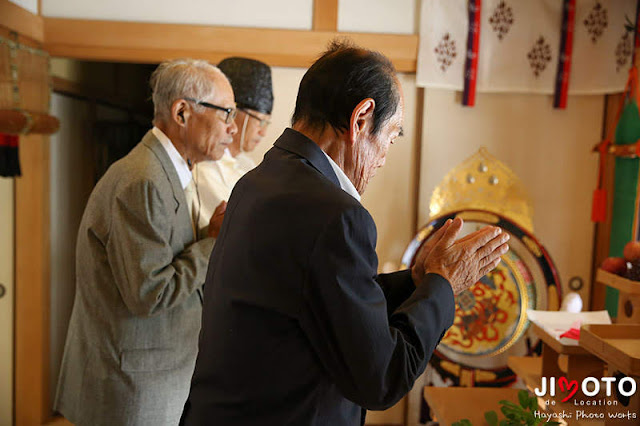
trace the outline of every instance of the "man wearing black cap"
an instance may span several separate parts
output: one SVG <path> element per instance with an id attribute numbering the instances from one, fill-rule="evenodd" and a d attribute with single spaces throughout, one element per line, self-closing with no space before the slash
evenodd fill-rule
<path id="1" fill-rule="evenodd" d="M 237 57 L 231 57 L 219 62 L 218 67 L 230 80 L 235 96 L 238 113 L 235 120 L 239 132 L 234 135 L 233 141 L 219 161 L 200 162 L 194 169 L 194 177 L 198 190 L 200 201 L 200 219 L 199 228 L 207 227 L 206 218 L 211 217 L 216 206 L 227 201 L 236 182 L 247 172 L 256 166 L 255 162 L 246 154 L 254 150 L 266 133 L 273 105 L 272 79 L 270 67 L 262 62 L 252 59 Z"/>

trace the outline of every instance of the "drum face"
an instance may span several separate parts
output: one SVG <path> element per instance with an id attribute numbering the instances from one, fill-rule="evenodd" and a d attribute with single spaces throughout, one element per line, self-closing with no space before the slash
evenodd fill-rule
<path id="1" fill-rule="evenodd" d="M 444 361 L 459 364 L 464 368 L 507 372 L 507 357 L 527 355 L 537 338 L 529 331 L 529 323 L 526 313 L 527 309 L 552 310 L 559 306 L 559 281 L 554 265 L 544 249 L 533 236 L 516 224 L 497 214 L 475 210 L 464 210 L 436 218 L 423 227 L 408 247 L 403 257 L 403 265 L 411 265 L 419 248 L 449 218 L 462 217 L 465 221 L 461 236 L 468 234 L 489 225 L 499 226 L 512 237 L 509 242 L 510 249 L 503 257 L 497 268 L 483 278 L 469 289 L 456 296 L 456 311 L 454 323 L 442 339 L 432 362 Z"/>

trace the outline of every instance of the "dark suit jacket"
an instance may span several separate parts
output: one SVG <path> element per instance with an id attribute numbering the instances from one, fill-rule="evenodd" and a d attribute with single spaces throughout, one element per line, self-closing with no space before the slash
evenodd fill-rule
<path id="1" fill-rule="evenodd" d="M 292 129 L 287 129 L 257 168 L 250 172 L 237 183 L 230 198 L 222 229 L 211 257 L 205 285 L 202 326 L 195 372 L 182 420 L 184 425 L 357 425 L 364 421 L 364 409 L 386 409 L 404 396 L 424 369 L 437 343 L 454 319 L 454 300 L 450 285 L 439 275 L 429 274 L 418 288 L 414 287 L 408 270 L 392 274 L 377 275 L 376 228 L 371 216 L 363 206 L 339 187 L 337 178 L 324 154 L 314 142 Z"/>

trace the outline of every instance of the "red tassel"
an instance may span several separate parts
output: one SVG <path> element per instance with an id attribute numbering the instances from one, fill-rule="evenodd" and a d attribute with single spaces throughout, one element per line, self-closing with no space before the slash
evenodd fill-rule
<path id="1" fill-rule="evenodd" d="M 607 154 L 609 146 L 611 145 L 610 139 L 606 139 L 597 146 L 597 150 L 599 153 L 598 181 L 597 187 L 594 191 L 593 196 L 591 220 L 596 223 L 600 223 L 606 221 L 607 205 L 607 192 L 605 188 L 603 188 Z"/>
<path id="2" fill-rule="evenodd" d="M 0 134 L 0 176 L 5 177 L 9 177 L 20 176 L 21 174 L 18 151 L 19 135 L 7 134 Z"/>
<path id="3" fill-rule="evenodd" d="M 599 188 L 594 190 L 592 208 L 591 221 L 598 223 L 604 222 L 606 218 L 607 202 L 607 193 L 605 189 Z"/>

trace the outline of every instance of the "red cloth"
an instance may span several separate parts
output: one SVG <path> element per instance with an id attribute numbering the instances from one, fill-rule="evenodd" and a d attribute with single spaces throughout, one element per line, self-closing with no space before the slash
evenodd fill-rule
<path id="1" fill-rule="evenodd" d="M 578 328 L 570 328 L 569 330 L 559 336 L 562 337 L 560 338 L 565 337 L 570 339 L 579 340 L 580 336 L 580 329 Z"/>
<path id="2" fill-rule="evenodd" d="M 18 151 L 19 139 L 19 135 L 1 134 L 0 132 L 0 176 L 9 177 L 20 176 L 21 174 Z"/>

